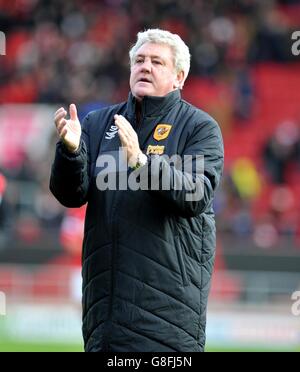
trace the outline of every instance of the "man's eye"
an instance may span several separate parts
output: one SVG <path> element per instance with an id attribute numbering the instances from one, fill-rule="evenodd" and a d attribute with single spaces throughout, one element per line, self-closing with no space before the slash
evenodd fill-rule
<path id="1" fill-rule="evenodd" d="M 157 60 L 155 60 L 154 59 L 153 64 L 161 65 L 162 64 L 161 61 Z"/>
<path id="2" fill-rule="evenodd" d="M 143 60 L 142 59 L 138 59 L 134 62 L 137 63 L 143 63 Z"/>

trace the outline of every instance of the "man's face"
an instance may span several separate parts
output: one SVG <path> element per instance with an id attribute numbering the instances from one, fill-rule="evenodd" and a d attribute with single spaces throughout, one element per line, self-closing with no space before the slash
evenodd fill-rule
<path id="1" fill-rule="evenodd" d="M 164 44 L 144 43 L 138 50 L 134 61 L 131 67 L 130 86 L 132 94 L 140 101 L 145 96 L 165 96 L 179 86 L 179 81 L 183 73 L 176 74 L 175 70 L 172 52 L 169 46 Z"/>

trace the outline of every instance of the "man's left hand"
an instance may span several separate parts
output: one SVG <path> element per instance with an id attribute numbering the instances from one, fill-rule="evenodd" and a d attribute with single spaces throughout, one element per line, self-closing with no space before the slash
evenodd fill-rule
<path id="1" fill-rule="evenodd" d="M 138 158 L 138 154 L 142 152 L 140 148 L 137 134 L 129 122 L 125 118 L 124 116 L 120 115 L 115 115 L 114 117 L 115 121 L 115 125 L 119 128 L 118 134 L 121 141 L 122 146 L 126 149 L 127 159 L 129 166 L 135 166 L 137 162 Z"/>

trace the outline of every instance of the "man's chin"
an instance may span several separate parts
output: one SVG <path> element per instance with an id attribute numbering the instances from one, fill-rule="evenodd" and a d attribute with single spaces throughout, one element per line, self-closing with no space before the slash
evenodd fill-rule
<path id="1" fill-rule="evenodd" d="M 141 100 L 144 98 L 142 97 L 149 96 L 153 96 L 156 94 L 152 91 L 154 90 L 146 89 L 140 89 L 133 92 L 133 94 L 137 99 Z"/>

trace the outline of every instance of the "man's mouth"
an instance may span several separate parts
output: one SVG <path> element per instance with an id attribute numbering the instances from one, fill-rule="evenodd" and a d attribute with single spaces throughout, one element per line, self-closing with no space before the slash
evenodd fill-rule
<path id="1" fill-rule="evenodd" d="M 151 83 L 151 80 L 147 78 L 142 78 L 137 81 L 140 82 Z"/>

